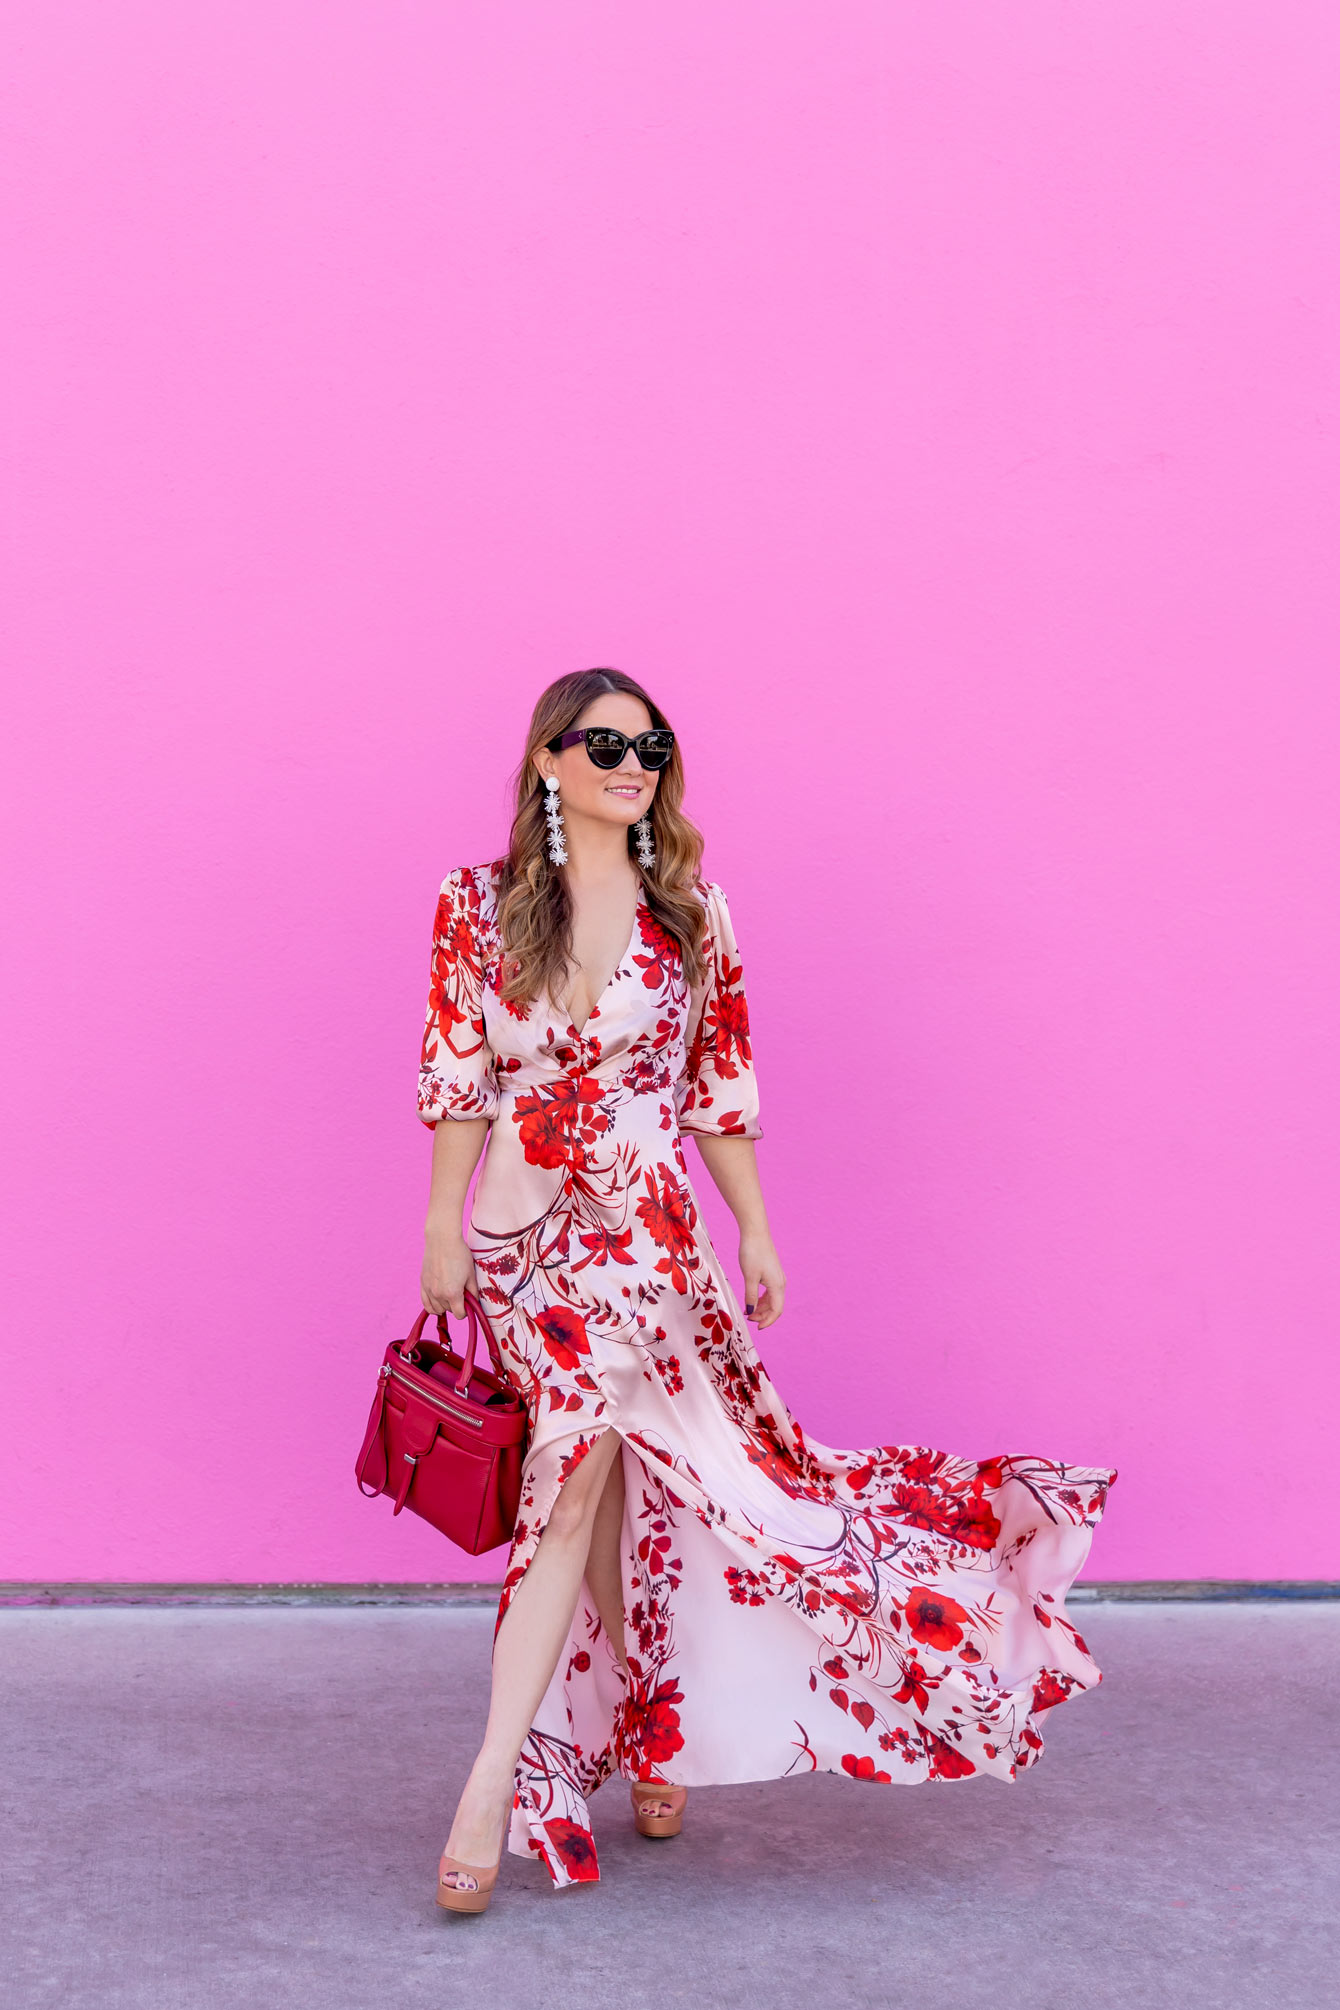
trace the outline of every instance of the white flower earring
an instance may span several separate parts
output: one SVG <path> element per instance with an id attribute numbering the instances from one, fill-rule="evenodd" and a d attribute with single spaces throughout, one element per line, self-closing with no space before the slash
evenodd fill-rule
<path id="1" fill-rule="evenodd" d="M 552 864 L 561 865 L 567 862 L 565 835 L 559 799 L 559 781 L 554 775 L 545 777 L 546 800 L 545 811 L 548 827 L 548 855 Z"/>
<path id="2" fill-rule="evenodd" d="M 645 872 L 651 872 L 655 865 L 655 853 L 650 812 L 648 811 L 633 826 L 637 845 L 638 866 Z"/>

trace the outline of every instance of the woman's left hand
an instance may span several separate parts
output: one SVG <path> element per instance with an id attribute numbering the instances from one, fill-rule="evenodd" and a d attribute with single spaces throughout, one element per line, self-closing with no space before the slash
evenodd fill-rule
<path id="1" fill-rule="evenodd" d="M 746 1316 L 761 1330 L 775 1322 L 783 1311 L 786 1280 L 771 1236 L 763 1231 L 742 1233 L 739 1248 L 739 1258 L 744 1286 L 744 1307 Z"/>

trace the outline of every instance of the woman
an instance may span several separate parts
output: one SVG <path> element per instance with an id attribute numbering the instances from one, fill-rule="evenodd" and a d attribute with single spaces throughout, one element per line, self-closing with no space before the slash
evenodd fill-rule
<path id="1" fill-rule="evenodd" d="M 1115 1474 L 1031 1457 L 968 1461 L 914 1447 L 839 1452 L 808 1441 L 766 1375 L 744 1321 L 768 1328 L 782 1313 L 786 1283 L 769 1230 L 754 1153 L 760 1125 L 740 959 L 723 890 L 698 876 L 702 837 L 684 816 L 681 753 L 664 715 L 629 676 L 598 669 L 562 677 L 541 695 L 531 723 L 507 858 L 449 874 L 439 902 L 418 1109 L 435 1136 L 422 1295 L 428 1310 L 463 1315 L 465 1291 L 478 1294 L 533 1431 L 494 1639 L 490 1716 L 439 1866 L 438 1904 L 478 1912 L 490 1901 L 507 1825 L 513 1852 L 538 1852 L 558 1886 L 598 1876 L 585 1798 L 613 1773 L 630 1781 L 636 1827 L 650 1837 L 678 1833 L 689 1784 L 759 1780 L 818 1768 L 879 1782 L 1013 1775 L 1041 1752 L 1041 1713 L 1101 1677 L 1063 1607 Z M 744 1311 L 702 1226 L 680 1139 L 689 1132 L 739 1225 Z M 487 1135 L 491 1141 L 466 1236 L 463 1202 Z"/>

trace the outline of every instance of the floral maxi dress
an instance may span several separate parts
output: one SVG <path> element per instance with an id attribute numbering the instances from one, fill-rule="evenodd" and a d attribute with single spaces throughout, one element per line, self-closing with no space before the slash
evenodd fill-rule
<path id="1" fill-rule="evenodd" d="M 971 1460 L 916 1446 L 834 1450 L 808 1439 L 766 1374 L 730 1283 L 702 1225 L 681 1134 L 760 1136 L 741 961 L 721 887 L 705 883 L 707 977 L 690 991 L 678 952 L 640 893 L 628 950 L 580 1031 L 550 1002 L 504 1004 L 492 865 L 454 870 L 443 883 L 437 913 L 418 1105 L 423 1122 L 484 1117 L 492 1123 L 468 1232 L 482 1299 L 508 1371 L 528 1405 L 531 1435 L 498 1620 L 527 1570 L 560 1487 L 606 1428 L 620 1433 L 626 1503 L 621 1545 L 626 1671 L 582 1587 L 569 1637 L 520 1757 L 508 1845 L 516 1853 L 538 1852 L 558 1885 L 599 1875 L 585 1800 L 609 1775 L 693 1785 L 760 1780 L 821 1769 L 882 1783 L 1014 1776 L 1041 1754 L 1043 1714 L 1101 1676 L 1063 1606 L 1116 1474 L 1027 1455 Z"/>

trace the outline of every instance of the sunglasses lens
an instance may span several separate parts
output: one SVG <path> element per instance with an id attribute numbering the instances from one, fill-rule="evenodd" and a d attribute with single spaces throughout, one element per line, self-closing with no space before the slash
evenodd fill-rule
<path id="1" fill-rule="evenodd" d="M 674 736 L 671 731 L 655 730 L 645 734 L 635 743 L 641 764 L 648 769 L 661 769 L 667 765 L 673 752 Z"/>
<path id="2" fill-rule="evenodd" d="M 622 761 L 628 742 L 624 735 L 611 729 L 591 728 L 586 733 L 586 746 L 589 757 L 598 766 L 605 768 L 614 768 Z"/>

